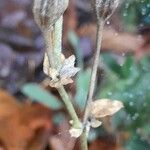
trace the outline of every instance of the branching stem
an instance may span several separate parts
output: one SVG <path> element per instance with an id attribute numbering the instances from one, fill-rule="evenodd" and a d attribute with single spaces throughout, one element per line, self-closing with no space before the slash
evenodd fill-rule
<path id="1" fill-rule="evenodd" d="M 49 60 L 49 64 L 51 68 L 56 68 L 54 69 L 59 70 L 61 66 L 61 59 L 62 41 L 62 27 L 63 17 L 59 17 L 61 18 L 55 23 L 54 27 L 55 28 L 46 32 L 48 33 L 44 33 L 47 47 L 47 51 L 46 52 L 48 56 Z M 96 49 L 94 58 L 92 71 L 89 89 L 87 100 L 87 104 L 85 110 L 85 114 L 83 120 L 83 124 L 86 124 L 90 114 L 90 106 L 93 100 L 93 96 L 96 83 L 97 68 L 98 68 L 100 53 L 102 38 L 102 34 L 104 25 L 104 21 L 103 20 L 99 20 L 97 24 L 96 46 Z M 76 113 L 72 103 L 63 85 L 62 87 L 56 88 L 58 91 L 63 101 L 70 116 L 73 121 L 73 127 L 76 128 L 81 128 L 81 123 Z M 88 150 L 87 139 L 87 132 L 85 127 L 80 138 L 81 148 L 83 150 Z"/>

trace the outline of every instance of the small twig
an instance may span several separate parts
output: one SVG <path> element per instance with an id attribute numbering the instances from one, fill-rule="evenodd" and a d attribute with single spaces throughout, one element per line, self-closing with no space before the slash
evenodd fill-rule
<path id="1" fill-rule="evenodd" d="M 81 150 L 88 150 L 88 144 L 87 137 L 87 133 L 86 129 L 84 129 L 82 135 L 80 136 L 80 140 Z"/>
<path id="2" fill-rule="evenodd" d="M 90 114 L 90 107 L 93 100 L 93 96 L 96 83 L 96 78 L 99 61 L 100 53 L 101 48 L 102 36 L 104 25 L 104 20 L 98 20 L 97 24 L 97 28 L 96 43 L 96 50 L 94 58 L 93 66 L 92 71 L 90 82 L 89 90 L 88 95 L 87 102 L 85 110 L 85 112 L 83 120 L 83 124 L 86 125 L 87 122 Z M 83 131 L 83 132 L 80 138 L 81 144 L 81 149 L 84 150 L 88 150 L 87 135 L 88 135 L 86 129 L 86 127 Z"/>
<path id="3" fill-rule="evenodd" d="M 98 21 L 97 26 L 96 44 L 96 50 L 94 58 L 93 66 L 92 71 L 90 82 L 89 92 L 88 95 L 86 108 L 84 118 L 83 120 L 85 124 L 89 116 L 89 110 L 91 103 L 93 100 L 93 96 L 96 83 L 97 68 L 98 68 L 100 53 L 101 48 L 102 36 L 104 25 L 104 21 L 102 20 L 100 21 Z"/>
<path id="4" fill-rule="evenodd" d="M 96 44 L 96 51 L 95 53 L 93 65 L 91 77 L 89 90 L 88 94 L 87 103 L 85 110 L 84 118 L 83 119 L 83 123 L 85 126 L 85 127 L 84 131 L 82 135 L 83 147 L 82 145 L 83 149 L 81 150 L 87 150 L 87 142 L 86 125 L 90 116 L 90 108 L 93 100 L 93 96 L 96 83 L 96 78 L 97 72 L 99 61 L 101 47 L 102 39 L 102 35 L 105 22 L 113 13 L 117 7 L 119 2 L 119 0 L 95 0 L 91 1 L 93 5 L 93 9 L 94 8 L 97 20 L 97 27 Z"/>

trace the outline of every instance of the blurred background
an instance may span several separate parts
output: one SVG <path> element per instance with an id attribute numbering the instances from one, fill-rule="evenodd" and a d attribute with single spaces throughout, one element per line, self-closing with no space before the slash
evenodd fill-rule
<path id="1" fill-rule="evenodd" d="M 79 149 L 78 141 L 75 145 L 75 139 L 70 139 L 69 135 L 67 135 L 69 127 L 68 122 L 69 118 L 60 100 L 58 93 L 53 88 L 49 88 L 42 68 L 45 49 L 44 39 L 40 31 L 33 18 L 32 9 L 33 2 L 30 0 L 1 0 L 0 4 L 0 93 L 0 145 L 2 150 L 39 150 L 49 149 L 56 150 L 66 150 Z M 150 150 L 150 55 L 150 0 L 122 0 L 118 8 L 110 19 L 106 22 L 103 35 L 101 60 L 99 64 L 97 84 L 95 94 L 95 98 L 108 98 L 121 100 L 125 105 L 124 109 L 112 117 L 102 119 L 103 125 L 97 129 L 92 129 L 89 138 L 89 150 Z M 70 0 L 69 6 L 64 15 L 63 46 L 63 54 L 67 57 L 74 53 L 77 58 L 76 65 L 82 69 L 75 78 L 75 82 L 66 87 L 68 92 L 71 96 L 79 115 L 82 117 L 82 113 L 84 108 L 87 94 L 90 76 L 93 53 L 95 48 L 96 34 L 96 21 L 90 5 L 90 0 Z"/>

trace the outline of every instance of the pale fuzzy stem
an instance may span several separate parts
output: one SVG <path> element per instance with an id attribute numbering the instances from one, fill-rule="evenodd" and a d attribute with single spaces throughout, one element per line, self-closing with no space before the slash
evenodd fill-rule
<path id="1" fill-rule="evenodd" d="M 61 66 L 61 60 L 62 42 L 62 34 L 63 20 L 63 16 L 55 23 L 54 28 L 48 31 L 44 32 L 44 35 L 46 43 L 46 52 L 48 56 L 50 66 L 49 67 L 53 68 L 59 71 L 59 70 Z M 65 86 L 62 86 L 58 88 L 57 89 L 63 101 L 70 116 L 73 121 L 73 127 L 76 128 L 81 128 L 81 124 L 79 119 L 77 115 L 69 97 L 64 87 Z"/>
<path id="2" fill-rule="evenodd" d="M 86 123 L 89 116 L 89 112 L 91 104 L 93 100 L 94 88 L 95 90 L 96 82 L 96 78 L 98 66 L 100 57 L 100 53 L 102 40 L 102 36 L 104 25 L 104 21 L 99 21 L 97 25 L 97 29 L 96 42 L 96 50 L 94 58 L 93 66 L 92 71 L 90 82 L 89 90 L 88 95 L 86 108 L 85 113 L 84 119 L 84 123 Z"/>
<path id="3" fill-rule="evenodd" d="M 88 139 L 87 134 L 87 133 L 86 129 L 84 129 L 82 135 L 80 136 L 80 140 L 81 150 L 88 150 L 88 144 L 87 137 Z"/>
<path id="4" fill-rule="evenodd" d="M 73 122 L 73 127 L 76 128 L 81 128 L 81 124 L 77 115 L 72 104 L 66 91 L 62 85 L 61 87 L 57 88 L 57 89 L 59 93 L 62 98 L 62 99 L 65 104 L 67 111 L 68 109 L 69 114 L 72 118 Z"/>
<path id="5" fill-rule="evenodd" d="M 99 61 L 101 46 L 102 40 L 102 36 L 104 25 L 105 22 L 101 20 L 102 21 L 98 21 L 97 26 L 96 44 L 96 50 L 94 58 L 92 71 L 90 83 L 88 95 L 86 109 L 85 107 L 85 112 L 83 120 L 83 124 L 86 125 L 87 121 L 90 116 L 90 107 L 93 100 L 93 96 L 96 83 L 96 78 L 97 72 Z M 86 127 L 83 131 L 83 132 L 80 138 L 81 146 L 81 150 L 88 150 L 87 134 Z"/>

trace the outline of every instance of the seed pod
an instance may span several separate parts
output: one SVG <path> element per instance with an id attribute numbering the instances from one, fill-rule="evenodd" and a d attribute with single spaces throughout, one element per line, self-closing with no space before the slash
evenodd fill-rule
<path id="1" fill-rule="evenodd" d="M 68 6 L 68 4 L 69 0 L 34 0 L 33 10 L 34 16 L 36 22 L 42 30 L 51 28 L 56 22 L 63 14 L 66 9 Z"/>
<path id="2" fill-rule="evenodd" d="M 100 19 L 107 20 L 113 13 L 118 6 L 119 2 L 119 0 L 92 0 L 92 4 L 96 13 L 98 21 Z"/>

